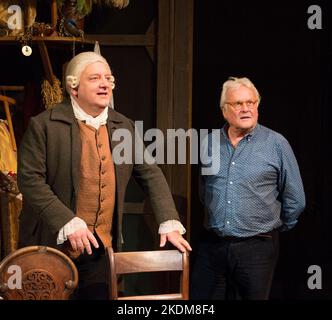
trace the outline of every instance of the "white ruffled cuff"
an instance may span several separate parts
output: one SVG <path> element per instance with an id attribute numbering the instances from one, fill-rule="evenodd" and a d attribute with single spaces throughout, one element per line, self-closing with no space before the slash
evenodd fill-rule
<path id="1" fill-rule="evenodd" d="M 74 217 L 74 218 L 61 228 L 58 234 L 57 240 L 57 244 L 59 245 L 63 243 L 67 240 L 68 235 L 69 235 L 75 232 L 80 229 L 87 228 L 85 221 L 78 217 Z"/>
<path id="2" fill-rule="evenodd" d="M 168 220 L 160 224 L 159 229 L 159 234 L 163 234 L 167 233 L 178 230 L 182 236 L 186 231 L 181 222 L 177 220 Z"/>

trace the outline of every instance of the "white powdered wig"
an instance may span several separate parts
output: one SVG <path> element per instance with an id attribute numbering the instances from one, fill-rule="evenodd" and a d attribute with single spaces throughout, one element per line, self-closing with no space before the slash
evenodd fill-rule
<path id="1" fill-rule="evenodd" d="M 107 60 L 99 54 L 91 51 L 87 52 L 83 52 L 75 56 L 68 64 L 66 71 L 66 89 L 69 95 L 71 94 L 71 90 L 78 87 L 81 75 L 85 68 L 89 65 L 96 62 L 100 62 L 105 64 L 109 67 Z M 111 82 L 112 90 L 114 87 L 114 78 L 112 75 Z"/>

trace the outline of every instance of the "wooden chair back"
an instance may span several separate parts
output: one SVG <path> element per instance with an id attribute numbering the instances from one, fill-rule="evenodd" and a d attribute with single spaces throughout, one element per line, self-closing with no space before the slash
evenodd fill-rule
<path id="1" fill-rule="evenodd" d="M 110 246 L 107 250 L 110 266 L 110 296 L 112 300 L 188 300 L 189 296 L 189 265 L 187 253 L 182 253 L 177 250 L 136 251 L 134 252 L 117 252 L 116 254 Z M 130 296 L 120 297 L 118 294 L 118 278 L 120 275 L 136 273 L 151 272 L 161 272 L 164 271 L 176 271 L 180 272 L 180 277 L 179 292 L 172 293 L 148 295 Z"/>

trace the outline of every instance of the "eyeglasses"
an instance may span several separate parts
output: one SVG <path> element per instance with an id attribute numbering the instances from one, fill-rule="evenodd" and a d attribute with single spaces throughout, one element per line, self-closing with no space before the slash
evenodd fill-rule
<path id="1" fill-rule="evenodd" d="M 229 102 L 225 102 L 225 104 L 229 104 L 234 110 L 239 111 L 245 104 L 249 109 L 253 109 L 256 108 L 258 101 L 246 100 L 248 101 L 241 101 Z"/>

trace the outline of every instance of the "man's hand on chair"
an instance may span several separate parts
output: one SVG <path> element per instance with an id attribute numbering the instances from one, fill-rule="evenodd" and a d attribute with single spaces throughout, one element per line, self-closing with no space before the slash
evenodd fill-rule
<path id="1" fill-rule="evenodd" d="M 84 254 L 84 250 L 86 250 L 89 255 L 92 254 L 92 251 L 90 243 L 96 248 L 100 247 L 99 246 L 97 241 L 93 234 L 91 233 L 89 229 L 86 228 L 80 229 L 73 233 L 69 235 L 68 234 L 68 239 L 70 242 L 71 246 L 74 251 L 78 251 Z"/>
<path id="2" fill-rule="evenodd" d="M 189 244 L 182 236 L 179 231 L 173 231 L 168 233 L 162 234 L 160 236 L 160 247 L 164 247 L 167 241 L 171 242 L 176 248 L 182 252 L 192 251 L 192 249 Z"/>

